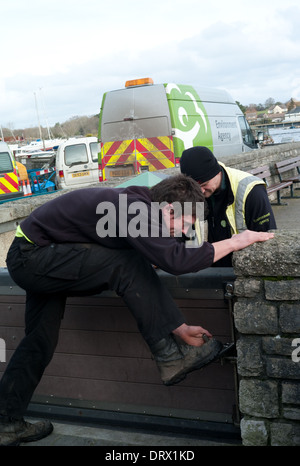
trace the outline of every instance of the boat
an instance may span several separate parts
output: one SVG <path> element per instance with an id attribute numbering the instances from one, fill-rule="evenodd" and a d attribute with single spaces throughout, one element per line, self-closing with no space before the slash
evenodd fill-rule
<path id="1" fill-rule="evenodd" d="M 44 140 L 43 141 L 39 139 L 26 144 L 17 146 L 15 145 L 11 146 L 11 149 L 17 159 L 38 157 L 49 158 L 55 155 L 58 147 L 64 140 L 60 139 Z"/>
<path id="2" fill-rule="evenodd" d="M 16 158 L 16 159 L 27 158 L 32 158 L 37 157 L 41 158 L 41 157 L 45 158 L 49 158 L 55 155 L 57 151 L 52 150 L 48 150 L 46 151 L 38 149 L 26 150 L 22 149 L 24 148 L 19 148 L 14 151 L 14 154 Z"/>

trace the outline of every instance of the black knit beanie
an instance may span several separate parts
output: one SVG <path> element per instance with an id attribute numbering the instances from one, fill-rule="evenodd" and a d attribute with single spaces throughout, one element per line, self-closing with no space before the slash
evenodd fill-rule
<path id="1" fill-rule="evenodd" d="M 186 175 L 191 177 L 198 182 L 203 183 L 211 179 L 217 175 L 221 170 L 221 168 L 217 160 L 211 151 L 207 147 L 199 146 L 194 147 L 190 148 L 183 151 L 180 161 L 181 172 Z"/>

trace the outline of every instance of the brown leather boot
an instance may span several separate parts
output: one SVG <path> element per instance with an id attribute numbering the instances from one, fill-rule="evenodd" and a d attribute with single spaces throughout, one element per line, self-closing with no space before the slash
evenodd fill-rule
<path id="1" fill-rule="evenodd" d="M 166 338 L 161 340 L 150 348 L 153 354 L 159 370 L 161 378 L 164 384 L 168 386 L 178 383 L 184 379 L 188 373 L 198 369 L 215 360 L 218 356 L 223 347 L 222 343 L 212 338 L 211 338 L 200 347 L 192 346 L 184 343 L 179 345 L 171 334 Z"/>
<path id="2" fill-rule="evenodd" d="M 17 446 L 21 443 L 25 442 L 23 443 L 39 440 L 49 435 L 53 430 L 53 425 L 47 420 L 38 422 L 33 424 L 26 421 L 22 419 L 21 420 L 17 420 L 4 416 L 0 416 L 0 446 Z"/>

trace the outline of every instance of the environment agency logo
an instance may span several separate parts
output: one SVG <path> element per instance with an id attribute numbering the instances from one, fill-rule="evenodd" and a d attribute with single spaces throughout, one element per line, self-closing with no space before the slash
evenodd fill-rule
<path id="1" fill-rule="evenodd" d="M 176 146 L 178 153 L 181 154 L 184 149 L 199 145 L 213 148 L 213 142 L 211 126 L 206 110 L 196 90 L 191 85 L 180 85 L 172 83 L 169 83 L 165 85 L 166 93 L 172 101 L 174 123 L 173 124 L 175 133 L 173 139 L 174 147 Z"/>

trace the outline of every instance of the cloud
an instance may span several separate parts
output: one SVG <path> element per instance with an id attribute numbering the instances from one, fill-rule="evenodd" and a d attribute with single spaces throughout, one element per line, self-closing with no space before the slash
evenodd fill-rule
<path id="1" fill-rule="evenodd" d="M 179 0 L 152 0 L 150 8 L 146 8 L 144 3 L 136 0 L 101 2 L 97 0 L 86 0 L 84 4 L 78 0 L 26 0 L 12 0 L 1 7 L 2 25 L 0 32 L 0 39 L 2 43 L 2 65 L 0 71 L 0 123 L 3 127 L 9 122 L 16 128 L 37 125 L 34 92 L 37 96 L 40 109 L 45 113 L 50 124 L 62 122 L 75 115 L 91 115 L 99 112 L 103 92 L 124 86 L 127 79 L 150 76 L 156 83 L 163 82 L 189 83 L 197 87 L 209 86 L 227 89 L 235 99 L 246 105 L 250 103 L 264 103 L 267 98 L 272 97 L 276 100 L 286 101 L 291 97 L 300 98 L 300 9 L 297 0 L 263 0 L 253 0 L 245 12 L 244 4 L 237 0 L 213 0 L 204 4 L 198 0 L 187 0 L 183 3 Z"/>

